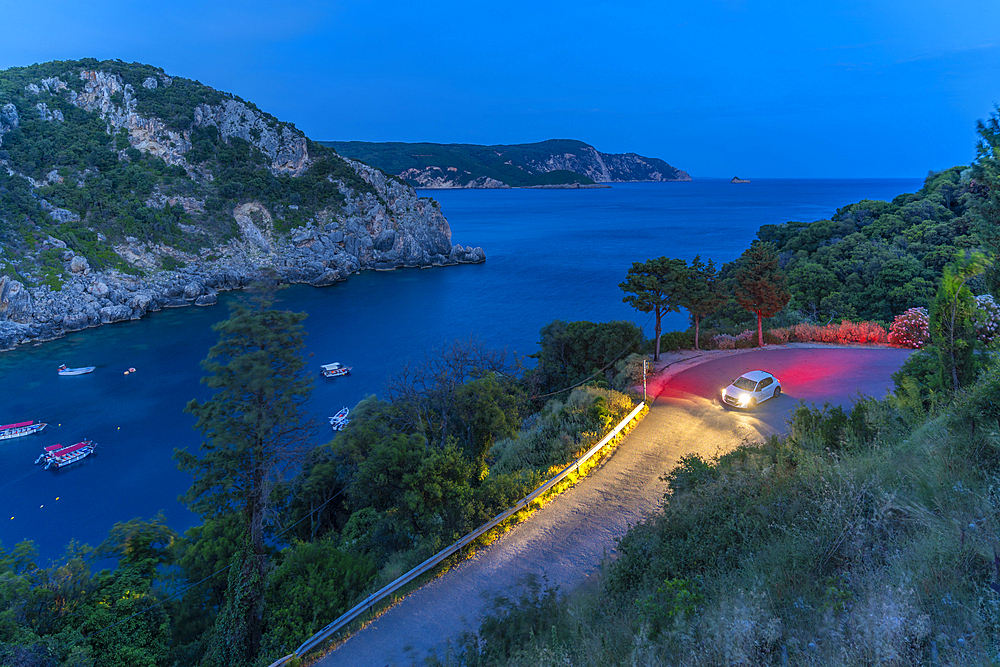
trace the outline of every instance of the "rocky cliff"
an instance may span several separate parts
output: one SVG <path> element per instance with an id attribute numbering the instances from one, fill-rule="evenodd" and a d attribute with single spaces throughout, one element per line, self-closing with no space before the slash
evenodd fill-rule
<path id="1" fill-rule="evenodd" d="M 336 149 L 342 155 L 361 160 L 399 177 L 415 187 L 434 188 L 489 188 L 590 185 L 596 183 L 651 181 L 688 181 L 691 176 L 660 159 L 644 157 L 634 153 L 618 154 L 602 153 L 589 144 L 573 140 L 551 140 L 532 144 L 483 146 L 467 144 L 336 142 L 320 142 Z"/>
<path id="2" fill-rule="evenodd" d="M 483 249 L 452 245 L 450 227 L 435 201 L 420 197 L 403 181 L 314 143 L 292 125 L 281 122 L 240 99 L 148 66 L 77 60 L 0 71 L 0 349 L 101 324 L 137 318 L 163 307 L 213 304 L 220 290 L 240 289 L 266 272 L 284 281 L 326 286 L 359 271 L 484 262 Z"/>

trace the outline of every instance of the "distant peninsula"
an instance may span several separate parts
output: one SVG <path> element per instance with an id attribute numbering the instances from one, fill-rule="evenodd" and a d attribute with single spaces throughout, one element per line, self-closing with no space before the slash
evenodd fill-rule
<path id="1" fill-rule="evenodd" d="M 323 141 L 317 142 L 333 148 L 342 156 L 363 162 L 402 179 L 412 186 L 425 188 L 590 187 L 600 187 L 596 184 L 647 181 L 689 181 L 692 177 L 661 159 L 644 157 L 634 153 L 614 154 L 603 153 L 581 141 L 560 139 L 527 144 L 485 146 L 469 144 L 405 143 L 397 142 Z"/>

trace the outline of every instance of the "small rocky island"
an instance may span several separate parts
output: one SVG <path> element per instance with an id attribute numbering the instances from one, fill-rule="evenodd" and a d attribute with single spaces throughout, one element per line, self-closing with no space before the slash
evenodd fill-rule
<path id="1" fill-rule="evenodd" d="M 450 227 L 437 202 L 420 196 L 405 182 L 308 139 L 302 132 L 237 97 L 146 65 L 88 59 L 48 63 L 0 71 L 0 288 L 0 349 L 104 324 L 133 319 L 162 308 L 214 304 L 220 291 L 243 288 L 265 273 L 282 281 L 327 286 L 360 271 L 485 262 L 483 249 L 452 244 Z"/>
<path id="2" fill-rule="evenodd" d="M 748 183 L 751 181 L 748 179 L 742 179 L 737 176 L 735 176 L 731 179 L 730 183 Z"/>

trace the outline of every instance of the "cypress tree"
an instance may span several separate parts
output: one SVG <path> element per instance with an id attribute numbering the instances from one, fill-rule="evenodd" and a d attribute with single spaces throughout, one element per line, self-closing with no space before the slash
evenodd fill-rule
<path id="1" fill-rule="evenodd" d="M 225 610 L 220 617 L 215 655 L 225 665 L 253 664 L 259 651 L 263 613 L 263 583 L 266 574 L 265 525 L 272 501 L 272 489 L 290 467 L 300 462 L 315 429 L 302 408 L 312 392 L 312 379 L 306 376 L 301 352 L 305 336 L 301 323 L 307 314 L 269 309 L 271 301 L 259 296 L 252 308 L 242 303 L 233 304 L 231 317 L 213 327 L 221 336 L 202 364 L 209 374 L 201 381 L 216 391 L 208 401 L 191 400 L 185 409 L 197 417 L 196 429 L 204 436 L 200 457 L 183 450 L 174 450 L 179 468 L 194 475 L 193 484 L 182 497 L 203 519 L 237 513 L 244 528 L 244 545 L 232 563 Z"/>

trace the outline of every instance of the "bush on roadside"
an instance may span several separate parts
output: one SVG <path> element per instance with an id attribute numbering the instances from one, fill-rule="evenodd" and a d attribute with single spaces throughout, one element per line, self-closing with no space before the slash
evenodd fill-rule
<path id="1" fill-rule="evenodd" d="M 975 297 L 976 306 L 974 316 L 977 338 L 985 346 L 991 346 L 1000 334 L 1000 304 L 997 304 L 992 295 L 984 294 Z"/>
<path id="2" fill-rule="evenodd" d="M 712 337 L 711 342 L 713 347 L 717 349 L 729 350 L 734 349 L 744 349 L 756 347 L 757 339 L 757 334 L 756 330 L 746 330 L 735 336 L 725 334 L 717 334 Z"/>
<path id="3" fill-rule="evenodd" d="M 896 316 L 891 326 L 888 338 L 889 343 L 902 347 L 921 349 L 930 342 L 929 323 L 928 311 L 923 306 L 909 309 L 903 313 Z"/>
<path id="4" fill-rule="evenodd" d="M 682 349 L 689 350 L 694 349 L 694 332 L 690 329 L 686 331 L 674 331 L 661 333 L 660 346 L 660 352 L 675 352 Z M 702 350 L 714 348 L 713 339 L 714 337 L 712 331 L 701 330 L 699 337 L 699 346 Z"/>

